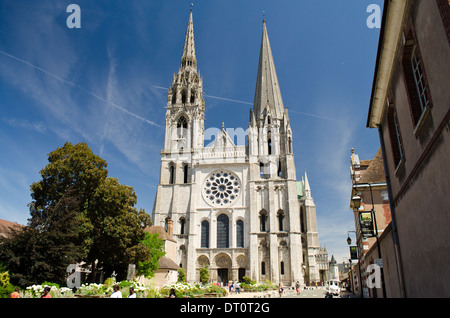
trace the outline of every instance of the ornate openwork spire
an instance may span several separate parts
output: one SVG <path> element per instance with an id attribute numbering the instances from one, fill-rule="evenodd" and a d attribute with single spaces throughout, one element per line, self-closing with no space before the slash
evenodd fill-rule
<path id="1" fill-rule="evenodd" d="M 181 68 L 187 68 L 191 67 L 195 69 L 196 69 L 197 63 L 195 51 L 194 34 L 193 21 L 192 4 L 191 6 L 190 15 L 187 29 L 184 47 L 181 62 Z"/>

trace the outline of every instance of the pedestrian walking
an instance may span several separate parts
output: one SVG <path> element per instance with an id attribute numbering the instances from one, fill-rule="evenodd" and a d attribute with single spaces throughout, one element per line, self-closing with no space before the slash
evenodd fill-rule
<path id="1" fill-rule="evenodd" d="M 240 284 L 238 280 L 235 284 L 235 288 L 236 294 L 240 294 Z"/>
<path id="2" fill-rule="evenodd" d="M 278 289 L 280 298 L 282 296 L 284 289 L 281 284 L 280 282 L 279 284 L 279 288 Z"/>
<path id="3" fill-rule="evenodd" d="M 229 290 L 230 294 L 232 294 L 234 290 L 234 286 L 232 281 L 229 286 Z"/>

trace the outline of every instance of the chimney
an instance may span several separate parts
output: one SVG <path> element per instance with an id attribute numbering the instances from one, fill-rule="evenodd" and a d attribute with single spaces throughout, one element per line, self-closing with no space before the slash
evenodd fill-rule
<path id="1" fill-rule="evenodd" d="M 171 238 L 173 238 L 173 223 L 174 223 L 172 219 L 168 219 L 167 224 L 167 235 Z"/>

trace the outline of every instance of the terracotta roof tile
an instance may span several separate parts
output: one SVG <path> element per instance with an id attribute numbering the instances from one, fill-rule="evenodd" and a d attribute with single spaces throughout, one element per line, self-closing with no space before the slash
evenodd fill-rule
<path id="1" fill-rule="evenodd" d="M 159 263 L 159 269 L 170 269 L 177 270 L 179 267 L 173 260 L 166 256 L 164 256 L 160 258 Z"/>
<path id="2" fill-rule="evenodd" d="M 357 182 L 360 183 L 379 183 L 386 182 L 383 162 L 381 150 L 380 148 L 379 150 L 375 156 L 372 160 L 366 160 L 370 162 L 368 168 L 363 171 L 361 171 L 361 179 Z"/>
<path id="3" fill-rule="evenodd" d="M 0 236 L 3 237 L 7 237 L 10 235 L 11 229 L 16 229 L 16 230 L 21 228 L 24 226 L 17 223 L 12 222 L 0 219 Z"/>
<path id="4" fill-rule="evenodd" d="M 145 227 L 145 231 L 150 233 L 151 234 L 159 234 L 159 238 L 163 240 L 168 240 L 176 242 L 173 237 L 171 237 L 169 236 L 163 226 L 151 226 L 146 228 Z"/>

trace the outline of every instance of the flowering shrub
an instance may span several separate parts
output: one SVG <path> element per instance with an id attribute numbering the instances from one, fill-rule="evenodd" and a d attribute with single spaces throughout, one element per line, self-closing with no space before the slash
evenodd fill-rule
<path id="1" fill-rule="evenodd" d="M 65 287 L 59 287 L 58 285 L 49 283 L 44 283 L 40 285 L 34 285 L 27 287 L 25 291 L 20 291 L 20 298 L 38 298 L 42 296 L 45 287 L 51 287 L 50 294 L 53 298 L 73 298 L 77 295 L 92 297 L 108 297 L 113 291 L 113 285 L 117 282 L 113 281 L 108 281 L 107 284 L 98 284 L 94 283 L 88 284 L 82 284 L 74 293 L 72 289 Z M 117 283 L 124 298 L 126 298 L 129 294 L 129 288 L 133 287 L 138 298 L 156 298 L 161 297 L 159 292 L 137 281 L 123 281 Z"/>
<path id="2" fill-rule="evenodd" d="M 176 294 L 177 298 L 190 297 L 199 297 L 205 293 L 218 293 L 222 297 L 228 292 L 223 288 L 210 284 L 203 285 L 184 282 L 178 282 L 170 284 L 163 286 L 160 291 L 162 296 L 168 296 L 172 288 L 174 289 Z"/>
<path id="3" fill-rule="evenodd" d="M 59 288 L 57 284 L 44 283 L 40 285 L 36 285 L 28 286 L 25 291 L 21 291 L 20 293 L 20 297 L 23 298 L 38 298 L 42 296 L 45 287 L 51 287 L 50 294 L 53 298 L 69 298 L 74 297 L 73 291 L 70 289 L 66 287 Z"/>
<path id="4" fill-rule="evenodd" d="M 76 294 L 88 296 L 89 295 L 106 295 L 109 291 L 107 286 L 103 284 L 100 284 L 92 283 L 90 284 L 83 284 L 76 290 Z M 112 286 L 111 288 L 111 293 L 112 291 Z"/>
<path id="5" fill-rule="evenodd" d="M 250 281 L 250 283 L 242 283 L 240 284 L 241 288 L 242 288 L 247 291 L 258 291 L 275 290 L 278 288 L 276 284 L 274 284 L 268 280 L 267 279 L 265 283 L 257 283 L 254 281 Z"/>
<path id="6" fill-rule="evenodd" d="M 182 282 L 179 282 L 170 284 L 163 286 L 160 291 L 162 295 L 169 295 L 171 289 L 173 288 L 175 291 L 177 298 L 181 298 L 184 296 L 189 296 L 194 295 L 198 293 L 199 289 L 198 285 L 190 284 L 192 283 Z"/>

